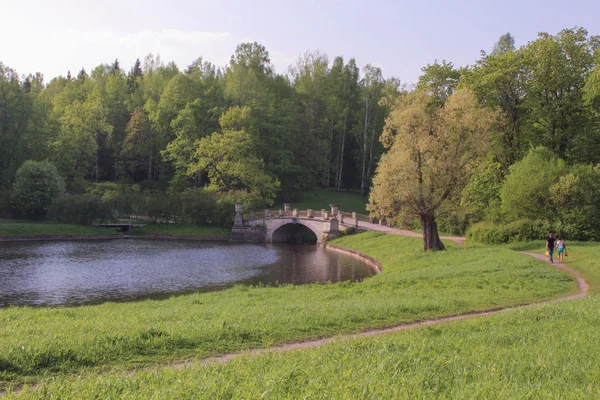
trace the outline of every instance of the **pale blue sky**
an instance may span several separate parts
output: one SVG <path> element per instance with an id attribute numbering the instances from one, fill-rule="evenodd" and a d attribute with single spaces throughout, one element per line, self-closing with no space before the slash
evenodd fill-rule
<path id="1" fill-rule="evenodd" d="M 490 50 L 497 39 L 507 31 L 514 35 L 518 46 L 535 39 L 540 30 L 555 34 L 563 28 L 584 27 L 592 34 L 600 34 L 600 1 L 585 0 L 561 1 L 552 0 L 456 1 L 388 1 L 384 0 L 360 1 L 305 1 L 289 2 L 268 0 L 244 1 L 239 0 L 203 1 L 172 0 L 168 1 L 126 0 L 83 1 L 63 0 L 0 0 L 0 60 L 22 74 L 37 71 L 43 72 L 47 80 L 70 69 L 73 73 L 84 67 L 88 70 L 103 62 L 109 63 L 118 57 L 123 67 L 129 69 L 137 57 L 142 59 L 148 52 L 159 53 L 164 61 L 173 60 L 182 68 L 199 56 L 218 65 L 227 63 L 237 44 L 243 41 L 257 41 L 267 47 L 278 72 L 284 72 L 304 51 L 319 49 L 331 58 L 340 54 L 346 58 L 355 57 L 359 66 L 369 63 L 382 67 L 385 76 L 395 76 L 408 83 L 416 81 L 423 65 L 444 59 L 459 65 L 473 64 L 479 57 L 480 50 Z"/>

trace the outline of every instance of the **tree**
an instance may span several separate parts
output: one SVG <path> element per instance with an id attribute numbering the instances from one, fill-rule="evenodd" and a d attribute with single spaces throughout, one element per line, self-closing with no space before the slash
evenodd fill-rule
<path id="1" fill-rule="evenodd" d="M 14 183 L 11 192 L 11 200 L 14 206 L 24 217 L 37 219 L 45 216 L 48 208 L 54 199 L 64 191 L 64 182 L 58 173 L 57 168 L 52 164 L 47 161 L 38 162 L 29 160 L 24 163 L 17 171 Z"/>
<path id="2" fill-rule="evenodd" d="M 140 173 L 147 172 L 144 176 L 151 181 L 154 177 L 154 163 L 156 149 L 154 137 L 151 125 L 145 113 L 141 107 L 137 107 L 133 112 L 126 128 L 126 134 L 120 154 L 120 158 L 125 166 L 126 169 L 134 181 L 136 174 Z"/>
<path id="3" fill-rule="evenodd" d="M 436 213 L 451 196 L 458 196 L 466 183 L 475 164 L 488 149 L 492 129 L 498 118 L 498 111 L 478 107 L 473 94 L 466 90 L 459 90 L 449 97 L 442 107 L 431 107 L 439 99 L 423 91 L 414 92 L 399 98 L 397 106 L 388 117 L 382 139 L 389 149 L 382 157 L 375 176 L 368 207 L 371 212 L 377 216 L 395 221 L 406 221 L 417 216 L 421 222 L 425 250 L 443 250 L 444 246 L 439 238 L 436 222 Z"/>
<path id="4" fill-rule="evenodd" d="M 504 116 L 504 121 L 494 136 L 495 147 L 494 154 L 503 167 L 504 171 L 508 171 L 509 166 L 521 158 L 528 147 L 529 140 L 526 136 L 527 127 L 523 128 L 524 123 L 527 119 L 527 109 L 523 104 L 526 94 L 525 88 L 528 75 L 524 60 L 524 52 L 520 49 L 515 51 L 497 52 L 482 57 L 473 67 L 463 73 L 461 80 L 460 87 L 467 88 L 473 91 L 477 96 L 481 104 L 494 108 L 500 107 Z"/>
<path id="5" fill-rule="evenodd" d="M 558 212 L 556 214 L 560 220 L 562 231 L 568 234 L 570 238 L 578 240 L 600 240 L 600 167 L 596 166 L 576 164 L 570 168 L 569 172 L 561 176 L 550 188 L 549 199 Z"/>
<path id="6" fill-rule="evenodd" d="M 440 64 L 437 60 L 432 64 L 422 68 L 423 74 L 419 78 L 417 88 L 420 90 L 426 91 L 436 99 L 436 104 L 441 105 L 450 96 L 453 94 L 461 78 L 461 72 L 454 67 L 453 63 L 444 61 Z"/>
<path id="7" fill-rule="evenodd" d="M 201 171 L 206 171 L 210 182 L 208 186 L 209 190 L 225 192 L 240 190 L 244 190 L 262 197 L 268 204 L 272 204 L 280 185 L 278 181 L 265 171 L 265 166 L 263 160 L 257 157 L 256 148 L 252 136 L 242 130 L 224 130 L 220 132 L 215 132 L 211 136 L 203 138 L 196 143 L 196 156 L 198 160 L 191 169 L 190 173 Z"/>
<path id="8" fill-rule="evenodd" d="M 541 146 L 536 148 L 532 148 L 522 160 L 512 165 L 501 190 L 502 210 L 504 217 L 509 221 L 520 219 L 542 219 L 551 220 L 557 213 L 550 200 L 550 188 L 567 170 L 565 162 L 557 157 L 550 149 Z"/>
<path id="9" fill-rule="evenodd" d="M 501 36 L 498 41 L 494 46 L 492 53 L 494 55 L 503 54 L 515 50 L 515 38 L 509 33 L 505 33 L 507 34 Z"/>
<path id="10" fill-rule="evenodd" d="M 53 159 L 67 180 L 68 188 L 73 189 L 75 184 L 90 175 L 95 181 L 98 177 L 99 167 L 99 150 L 104 142 L 109 139 L 113 128 L 106 122 L 106 111 L 99 102 L 90 100 L 83 102 L 77 101 L 66 107 L 64 114 L 60 119 L 61 128 L 56 141 L 53 145 L 54 151 Z"/>
<path id="11" fill-rule="evenodd" d="M 367 182 L 373 157 L 373 145 L 376 134 L 380 132 L 378 128 L 378 115 L 381 112 L 379 102 L 383 94 L 383 88 L 384 82 L 381 69 L 368 64 L 364 68 L 365 75 L 361 82 L 362 92 L 364 100 L 364 107 L 363 130 L 361 141 L 362 152 L 361 156 L 362 162 L 360 188 L 361 195 L 366 195 Z"/>
<path id="12" fill-rule="evenodd" d="M 595 140 L 596 150 L 590 155 L 586 150 L 579 147 L 580 143 L 590 144 L 587 139 L 591 132 L 590 112 L 584 100 L 586 77 L 594 68 L 594 54 L 600 46 L 600 38 L 591 35 L 583 28 L 565 29 L 555 36 L 542 32 L 538 39 L 528 44 L 524 50 L 525 65 L 527 70 L 526 95 L 524 105 L 528 110 L 528 124 L 529 136 L 533 145 L 547 147 L 561 157 L 575 161 L 599 162 L 600 141 Z"/>

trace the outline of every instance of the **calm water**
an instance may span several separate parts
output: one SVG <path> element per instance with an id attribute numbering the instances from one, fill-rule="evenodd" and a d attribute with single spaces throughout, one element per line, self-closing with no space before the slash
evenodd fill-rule
<path id="1" fill-rule="evenodd" d="M 187 241 L 131 240 L 30 242 L 0 243 L 0 308 L 12 305 L 47 306 L 67 306 L 99 303 L 107 301 L 128 301 L 147 298 L 162 298 L 177 294 L 226 288 L 236 284 L 265 284 L 288 283 L 300 284 L 316 282 L 359 280 L 372 275 L 372 271 L 357 259 L 340 253 L 313 246 L 206 243 Z"/>

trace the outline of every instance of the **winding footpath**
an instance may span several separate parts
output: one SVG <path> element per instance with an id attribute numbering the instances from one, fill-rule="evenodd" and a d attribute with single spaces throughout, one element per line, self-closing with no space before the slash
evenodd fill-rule
<path id="1" fill-rule="evenodd" d="M 344 340 L 365 337 L 369 337 L 421 327 L 435 325 L 447 322 L 463 320 L 490 315 L 511 310 L 515 310 L 534 305 L 572 300 L 584 297 L 588 294 L 589 286 L 585 279 L 576 271 L 564 264 L 552 263 L 545 259 L 544 255 L 522 251 L 521 253 L 545 262 L 552 266 L 565 272 L 571 276 L 577 281 L 578 293 L 564 297 L 538 302 L 527 303 L 516 306 L 501 307 L 481 312 L 470 312 L 453 316 L 442 317 L 398 325 L 381 329 L 371 329 L 351 334 L 292 343 L 273 347 L 250 350 L 227 354 L 221 356 L 189 361 L 166 364 L 157 364 L 155 368 L 168 367 L 179 370 L 198 365 L 206 365 L 212 363 L 224 363 L 242 356 L 254 356 L 269 352 L 284 352 L 301 349 L 309 349 Z M 360 222 L 361 229 L 380 231 L 385 233 L 411 237 L 421 237 L 422 235 L 413 231 L 402 230 L 380 225 Z M 452 241 L 459 245 L 464 244 L 465 238 L 459 237 L 442 236 L 441 239 Z M 0 390 L 0 398 L 4 398 L 7 394 L 5 390 Z M 24 389 L 20 386 L 12 392 L 17 394 Z M 39 383 L 28 386 L 32 389 L 39 388 Z M 130 372 L 135 375 L 135 369 Z"/>
<path id="2" fill-rule="evenodd" d="M 534 253 L 521 251 L 521 253 L 543 261 L 550 265 L 567 273 L 576 280 L 578 287 L 578 292 L 572 295 L 539 302 L 526 303 L 516 306 L 501 307 L 481 312 L 470 312 L 453 316 L 436 318 L 393 326 L 388 328 L 376 329 L 371 329 L 352 334 L 286 344 L 274 347 L 251 350 L 223 355 L 223 356 L 207 358 L 200 361 L 194 361 L 171 364 L 173 368 L 180 369 L 199 364 L 204 365 L 214 362 L 227 362 L 237 357 L 251 355 L 259 355 L 266 352 L 283 352 L 300 349 L 308 349 L 325 345 L 334 342 L 363 337 L 368 337 L 407 330 L 420 327 L 435 325 L 447 322 L 462 320 L 490 315 L 511 310 L 514 310 L 534 305 L 572 300 L 584 297 L 588 294 L 589 286 L 585 279 L 576 271 L 564 264 L 551 263 L 542 255 Z M 419 233 L 368 223 L 361 222 L 359 226 L 363 229 L 380 231 L 389 234 L 412 237 L 423 237 Z M 464 244 L 465 238 L 461 237 L 442 236 L 441 239 L 452 241 L 459 245 Z"/>

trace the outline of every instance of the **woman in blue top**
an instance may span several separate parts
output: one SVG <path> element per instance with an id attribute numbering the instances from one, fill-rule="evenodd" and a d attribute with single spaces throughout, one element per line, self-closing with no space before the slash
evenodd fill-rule
<path id="1" fill-rule="evenodd" d="M 564 242 L 561 238 L 560 235 L 557 239 L 556 246 L 558 254 L 558 259 L 559 263 L 562 263 L 563 261 L 563 257 L 566 252 L 566 246 Z"/>

